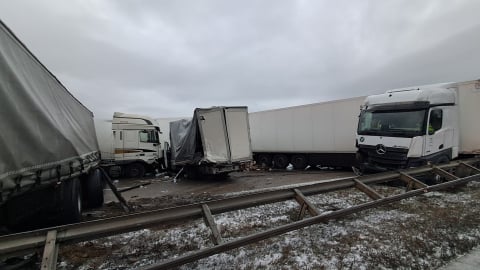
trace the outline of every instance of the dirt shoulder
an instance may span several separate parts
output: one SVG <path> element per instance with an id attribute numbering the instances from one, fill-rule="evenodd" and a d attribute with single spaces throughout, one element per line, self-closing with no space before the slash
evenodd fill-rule
<path id="1" fill-rule="evenodd" d="M 309 171 L 253 171 L 232 173 L 226 178 L 218 179 L 212 178 L 180 179 L 175 183 L 172 177 L 164 177 L 136 179 L 121 179 L 116 184 L 119 189 L 147 183 L 152 183 L 144 187 L 125 192 L 122 194 L 127 200 L 131 201 L 142 198 L 152 198 L 168 196 L 176 196 L 193 195 L 198 196 L 203 194 L 207 194 L 213 196 L 245 191 L 275 187 L 292 184 L 305 183 L 329 179 L 349 177 L 354 176 L 353 172 L 349 171 L 329 170 L 313 170 Z M 105 193 L 106 201 L 117 201 L 112 193 L 107 189 Z"/>

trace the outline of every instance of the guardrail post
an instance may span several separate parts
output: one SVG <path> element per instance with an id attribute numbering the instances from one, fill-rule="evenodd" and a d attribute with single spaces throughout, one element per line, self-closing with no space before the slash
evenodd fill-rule
<path id="1" fill-rule="evenodd" d="M 304 216 L 307 209 L 308 210 L 311 216 L 316 216 L 320 214 L 320 211 L 308 200 L 306 198 L 300 190 L 296 189 L 294 189 L 295 195 L 296 193 L 295 198 L 297 201 L 301 206 L 301 208 L 298 216 L 298 220 L 302 220 Z"/>
<path id="2" fill-rule="evenodd" d="M 207 204 L 202 204 L 202 208 L 206 225 L 209 226 L 212 232 L 212 239 L 215 245 L 218 245 L 222 243 L 223 241 L 210 210 Z"/>
<path id="3" fill-rule="evenodd" d="M 43 254 L 42 261 L 41 269 L 44 270 L 54 270 L 56 269 L 56 265 L 58 252 L 58 246 L 60 246 L 56 243 L 57 231 L 55 230 L 50 230 L 52 231 L 48 231 L 47 235 Z"/>
<path id="4" fill-rule="evenodd" d="M 438 175 L 444 177 L 449 181 L 458 179 L 460 178 L 456 176 L 436 166 L 432 166 L 433 172 Z"/>
<path id="5" fill-rule="evenodd" d="M 400 180 L 406 183 L 407 185 L 407 191 L 409 191 L 413 189 L 414 188 L 419 189 L 429 187 L 426 184 L 407 174 L 403 172 L 399 172 L 400 174 Z"/>
<path id="6" fill-rule="evenodd" d="M 473 171 L 477 172 L 475 173 L 480 173 L 480 169 L 477 168 L 471 165 L 464 162 L 460 162 L 459 165 L 463 166 L 472 170 Z"/>
<path id="7" fill-rule="evenodd" d="M 378 193 L 374 190 L 357 179 L 353 179 L 353 180 L 355 183 L 355 187 L 366 194 L 367 195 L 372 199 L 375 200 L 381 199 L 384 197 Z"/>

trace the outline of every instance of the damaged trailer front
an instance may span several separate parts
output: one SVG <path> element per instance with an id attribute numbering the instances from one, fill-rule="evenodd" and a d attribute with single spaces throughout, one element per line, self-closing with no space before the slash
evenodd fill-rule
<path id="1" fill-rule="evenodd" d="M 213 107 L 211 108 L 199 108 L 195 109 L 192 120 L 179 120 L 170 123 L 171 163 L 171 167 L 186 167 L 187 173 L 194 173 L 211 175 L 226 174 L 231 172 L 240 170 L 242 167 L 251 162 L 252 158 L 248 116 L 248 107 Z"/>
<path id="2" fill-rule="evenodd" d="M 2 126 L 0 133 L 0 224 L 19 229 L 80 221 L 83 202 L 92 207 L 103 205 L 103 190 L 101 173 L 97 168 L 100 159 L 93 120 L 93 113 L 80 103 L 61 83 L 21 42 L 0 20 L 0 122 Z"/>

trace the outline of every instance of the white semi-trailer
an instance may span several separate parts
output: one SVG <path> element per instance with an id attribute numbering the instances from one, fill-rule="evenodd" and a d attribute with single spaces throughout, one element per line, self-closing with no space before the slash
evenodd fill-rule
<path id="1" fill-rule="evenodd" d="M 103 189 L 101 171 L 97 168 L 100 160 L 92 113 L 75 98 L 61 83 L 16 37 L 0 20 L 0 121 L 1 125 L 0 136 L 0 225 L 6 225 L 15 229 L 23 229 L 63 223 L 78 222 L 81 218 L 82 205 L 93 207 L 103 205 Z"/>
<path id="2" fill-rule="evenodd" d="M 380 171 L 420 166 L 429 163 L 437 164 L 444 163 L 459 157 L 476 155 L 480 154 L 480 122 L 478 118 L 480 114 L 480 80 L 472 81 L 421 86 L 402 89 L 390 90 L 383 94 L 368 96 L 365 100 L 359 119 L 357 134 L 358 160 L 358 166 L 362 169 Z"/>
<path id="3" fill-rule="evenodd" d="M 258 164 L 272 165 L 277 168 L 284 168 L 290 163 L 297 169 L 303 169 L 309 165 L 313 166 L 317 165 L 333 167 L 350 167 L 354 164 L 356 151 L 355 142 L 355 133 L 360 109 L 365 97 L 353 98 L 305 105 L 250 113 L 250 127 L 253 153 Z"/>

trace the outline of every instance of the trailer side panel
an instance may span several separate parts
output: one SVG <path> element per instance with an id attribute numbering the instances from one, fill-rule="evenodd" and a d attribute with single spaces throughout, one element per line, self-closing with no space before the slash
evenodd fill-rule
<path id="1" fill-rule="evenodd" d="M 4 24 L 0 22 L 0 121 L 2 128 L 0 135 L 0 183 L 4 192 L 20 191 L 23 187 L 48 181 L 58 179 L 60 175 L 66 175 L 73 170 L 78 171 L 80 167 L 85 169 L 98 161 L 98 147 L 93 120 L 93 114 L 67 91 L 64 87 L 13 34 Z"/>
<path id="2" fill-rule="evenodd" d="M 459 154 L 480 154 L 480 126 L 478 118 L 480 115 L 480 80 L 476 81 L 471 81 L 467 83 L 460 83 L 458 87 L 459 111 L 460 144 Z"/>

